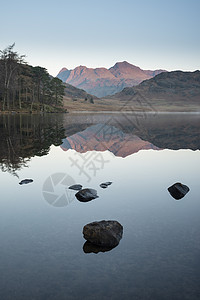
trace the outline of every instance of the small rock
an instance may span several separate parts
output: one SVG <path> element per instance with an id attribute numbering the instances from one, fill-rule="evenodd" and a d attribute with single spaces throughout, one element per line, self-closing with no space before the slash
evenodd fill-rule
<path id="1" fill-rule="evenodd" d="M 83 189 L 76 193 L 75 195 L 77 199 L 81 202 L 87 202 L 99 197 L 97 194 L 97 191 L 93 189 L 87 188 L 85 189 Z"/>
<path id="2" fill-rule="evenodd" d="M 75 184 L 71 186 L 70 185 L 69 189 L 75 190 L 79 190 L 78 191 L 82 189 L 82 185 L 78 184 Z"/>
<path id="3" fill-rule="evenodd" d="M 33 180 L 31 179 L 25 179 L 20 182 L 19 183 L 20 185 L 25 184 L 27 184 L 33 182 Z"/>
<path id="4" fill-rule="evenodd" d="M 189 187 L 183 184 L 179 183 L 176 183 L 174 184 L 168 188 L 168 190 L 172 197 L 176 199 L 177 200 L 182 199 L 189 191 L 190 190 Z"/>
<path id="5" fill-rule="evenodd" d="M 103 182 L 105 183 L 101 183 L 100 186 L 100 187 L 105 189 L 106 188 L 113 183 L 111 182 Z"/>
<path id="6" fill-rule="evenodd" d="M 102 220 L 104 221 L 90 223 L 84 226 L 83 231 L 83 235 L 86 240 L 95 245 L 96 245 L 108 248 L 112 248 L 118 245 L 120 240 L 121 240 L 123 233 L 123 227 L 119 222 L 115 221 L 108 221 Z"/>
<path id="7" fill-rule="evenodd" d="M 90 243 L 92 242 L 86 241 L 83 246 L 83 252 L 87 254 L 90 253 L 94 253 L 96 254 L 100 252 L 107 252 L 113 249 L 114 248 L 116 247 L 108 247 L 100 246 Z"/>

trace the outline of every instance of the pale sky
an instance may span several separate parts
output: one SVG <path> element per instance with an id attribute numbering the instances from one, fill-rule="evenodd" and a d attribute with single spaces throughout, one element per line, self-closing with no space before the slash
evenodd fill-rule
<path id="1" fill-rule="evenodd" d="M 17 43 L 15 49 L 21 54 L 26 54 L 26 61 L 33 66 L 39 65 L 46 68 L 55 77 L 63 66 L 71 69 L 83 64 L 88 67 L 111 67 L 117 62 L 125 60 L 144 69 L 157 69 L 194 71 L 200 68 L 200 0 L 100 0 L 65 0 L 55 1 L 37 0 L 33 1 L 25 0 L 11 1 L 1 1 L 0 36 L 0 50 L 13 43 Z"/>

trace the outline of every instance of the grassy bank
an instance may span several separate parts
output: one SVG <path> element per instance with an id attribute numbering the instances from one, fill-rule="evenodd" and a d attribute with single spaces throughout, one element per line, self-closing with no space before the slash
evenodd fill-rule
<path id="1" fill-rule="evenodd" d="M 117 112 L 124 111 L 128 111 L 139 112 L 144 111 L 148 112 L 149 111 L 154 112 L 152 111 L 159 112 L 200 112 L 200 106 L 193 104 L 188 105 L 184 104 L 172 103 L 163 105 L 163 103 L 159 103 L 157 100 L 153 101 L 149 104 L 148 103 L 140 105 L 131 101 L 124 101 L 117 99 L 95 99 L 93 103 L 89 103 L 81 99 L 76 99 L 76 101 L 66 97 L 64 97 L 64 107 L 68 112 L 81 111 L 92 111 L 96 112 L 101 111 L 113 111 Z"/>

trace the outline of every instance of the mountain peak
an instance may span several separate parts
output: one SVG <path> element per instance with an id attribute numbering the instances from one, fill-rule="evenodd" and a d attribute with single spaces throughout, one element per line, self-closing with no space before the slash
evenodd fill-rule
<path id="1" fill-rule="evenodd" d="M 132 65 L 126 61 L 123 61 L 121 62 L 114 63 L 116 64 L 113 66 L 120 65 Z"/>
<path id="2" fill-rule="evenodd" d="M 59 72 L 59 74 L 63 72 L 67 71 L 69 70 L 65 67 L 63 67 Z"/>
<path id="3" fill-rule="evenodd" d="M 148 75 L 142 70 L 138 67 L 127 62 L 128 61 L 125 61 L 121 62 L 117 62 L 114 66 L 109 69 L 112 74 L 117 78 L 125 79 L 123 78 L 129 79 L 133 79 L 133 77 L 136 81 L 140 81 L 140 82 L 146 79 L 147 79 Z M 150 79 L 150 76 L 149 77 Z"/>
<path id="4" fill-rule="evenodd" d="M 82 69 L 80 70 L 84 69 L 88 69 L 86 68 L 88 67 L 81 65 L 78 66 L 74 69 Z"/>
<path id="5" fill-rule="evenodd" d="M 140 69 L 140 68 L 134 65 L 133 65 L 126 61 L 124 61 L 120 62 L 115 63 L 115 65 L 108 70 L 119 68 L 136 68 Z"/>

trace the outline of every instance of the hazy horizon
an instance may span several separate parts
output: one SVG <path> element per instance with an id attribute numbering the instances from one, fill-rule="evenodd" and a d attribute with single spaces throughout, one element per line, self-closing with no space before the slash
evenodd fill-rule
<path id="1" fill-rule="evenodd" d="M 46 68 L 50 74 L 56 76 L 62 67 L 73 69 L 78 66 L 83 65 L 91 68 L 104 67 L 109 68 L 117 62 L 126 61 L 145 70 L 164 69 L 170 71 L 176 70 L 193 71 L 200 69 L 200 42 L 199 37 L 200 20 L 198 15 L 200 10 L 200 2 L 196 0 L 170 0 L 166 2 L 157 0 L 149 1 L 145 0 L 141 2 L 128 0 L 124 1 L 115 0 L 97 2 L 91 0 L 77 1 L 62 0 L 58 3 L 51 1 L 36 1 L 28 3 L 24 0 L 17 2 L 12 0 L 1 4 L 2 15 L 0 22 L 1 41 L 0 42 L 0 50 L 16 42 L 15 50 L 21 54 L 25 54 L 27 62 L 34 66 L 39 65 Z"/>

